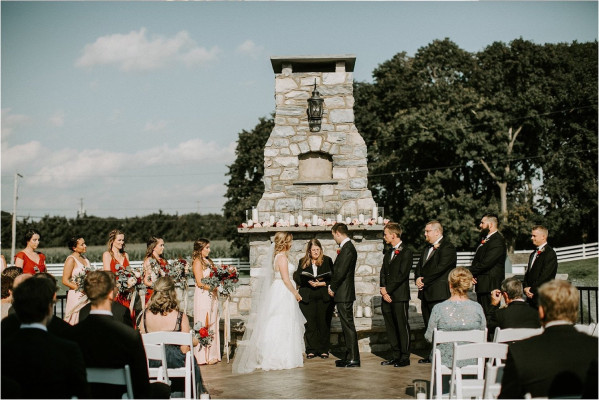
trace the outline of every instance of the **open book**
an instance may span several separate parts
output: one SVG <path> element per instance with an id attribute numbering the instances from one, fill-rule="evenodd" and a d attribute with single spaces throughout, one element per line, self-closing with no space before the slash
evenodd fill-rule
<path id="1" fill-rule="evenodd" d="M 301 272 L 301 275 L 309 277 L 313 279 L 319 280 L 327 276 L 327 275 L 331 275 L 331 272 L 325 272 L 316 276 L 315 276 L 310 272 L 304 270 L 304 271 Z"/>

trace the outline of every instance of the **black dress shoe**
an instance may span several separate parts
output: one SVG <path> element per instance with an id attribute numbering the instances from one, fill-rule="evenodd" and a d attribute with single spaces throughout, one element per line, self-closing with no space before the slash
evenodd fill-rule
<path id="1" fill-rule="evenodd" d="M 336 366 L 344 367 L 347 362 L 347 360 L 342 359 L 340 360 L 336 360 L 335 362 Z"/>
<path id="2" fill-rule="evenodd" d="M 396 363 L 396 360 L 394 359 L 391 359 L 383 361 L 379 364 L 384 365 L 392 365 Z"/>
<path id="3" fill-rule="evenodd" d="M 401 359 L 403 360 L 398 360 L 394 363 L 394 367 L 402 367 L 409 366 L 410 364 L 410 360 L 408 359 Z"/>
<path id="4" fill-rule="evenodd" d="M 345 367 L 349 367 L 347 368 L 354 367 L 360 367 L 360 361 L 347 361 L 345 365 Z"/>
<path id="5" fill-rule="evenodd" d="M 431 363 L 431 362 L 430 358 L 427 357 L 419 360 L 418 359 L 418 363 L 422 364 L 425 363 Z"/>

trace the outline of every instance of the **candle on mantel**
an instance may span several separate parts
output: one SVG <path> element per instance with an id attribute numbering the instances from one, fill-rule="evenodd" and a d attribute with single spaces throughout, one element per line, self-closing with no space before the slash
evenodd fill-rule
<path id="1" fill-rule="evenodd" d="M 303 222 L 303 218 L 301 214 L 299 214 L 297 218 L 297 222 L 298 224 L 302 224 Z"/>
<path id="2" fill-rule="evenodd" d="M 343 222 L 343 216 L 341 214 L 337 214 L 336 218 L 336 222 L 340 223 Z"/>
<path id="3" fill-rule="evenodd" d="M 315 214 L 313 214 L 312 219 L 312 225 L 315 226 L 318 224 L 318 216 Z"/>
<path id="4" fill-rule="evenodd" d="M 346 217 L 345 222 L 347 225 L 351 224 L 351 217 Z"/>
<path id="5" fill-rule="evenodd" d="M 372 218 L 376 220 L 378 216 L 378 208 L 375 204 L 372 209 Z"/>
<path id="6" fill-rule="evenodd" d="M 252 219 L 254 222 L 258 222 L 258 210 L 254 207 L 252 207 Z"/>
<path id="7" fill-rule="evenodd" d="M 359 215 L 358 219 L 360 223 L 363 223 L 364 221 L 364 216 L 363 214 L 359 214 Z"/>
<path id="8" fill-rule="evenodd" d="M 377 220 L 377 224 L 378 224 L 382 225 L 384 221 L 382 216 L 379 216 Z"/>
<path id="9" fill-rule="evenodd" d="M 248 227 L 253 227 L 254 223 L 254 222 L 251 218 L 247 223 Z"/>
<path id="10" fill-rule="evenodd" d="M 327 218 L 325 221 L 326 226 L 327 225 L 331 225 L 332 223 L 332 222 L 331 218 Z"/>
<path id="11" fill-rule="evenodd" d="M 290 224 L 290 226 L 294 226 L 295 224 L 295 219 L 294 215 L 290 215 L 290 220 L 289 218 Z"/>
<path id="12" fill-rule="evenodd" d="M 272 227 L 273 224 L 274 226 L 275 221 L 275 217 L 274 215 L 270 215 L 269 220 L 269 221 Z"/>

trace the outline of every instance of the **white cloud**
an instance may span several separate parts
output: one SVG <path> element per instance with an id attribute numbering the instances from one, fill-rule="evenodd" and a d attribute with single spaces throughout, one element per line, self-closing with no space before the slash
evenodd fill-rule
<path id="1" fill-rule="evenodd" d="M 158 120 L 160 121 L 148 121 L 145 125 L 143 130 L 146 131 L 162 131 L 167 126 L 167 122 L 163 120 Z"/>
<path id="2" fill-rule="evenodd" d="M 2 139 L 4 140 L 14 132 L 14 129 L 27 123 L 30 121 L 30 117 L 22 114 L 13 114 L 11 108 L 6 108 L 1 110 L 1 123 Z"/>
<path id="3" fill-rule="evenodd" d="M 49 118 L 49 120 L 50 124 L 56 127 L 60 127 L 64 126 L 64 120 L 65 116 L 64 112 L 60 111 L 55 114 Z"/>
<path id="4" fill-rule="evenodd" d="M 253 41 L 248 39 L 238 46 L 236 50 L 239 53 L 248 55 L 253 58 L 255 59 L 261 54 L 265 47 L 256 45 Z"/>
<path id="5" fill-rule="evenodd" d="M 147 36 L 145 27 L 138 31 L 132 31 L 127 34 L 113 34 L 100 37 L 93 43 L 85 45 L 81 56 L 76 61 L 75 65 L 79 67 L 92 67 L 98 65 L 115 65 L 124 71 L 143 71 L 161 69 L 173 63 L 182 63 L 189 67 L 216 60 L 220 50 L 216 45 L 209 50 L 203 47 L 199 47 L 186 31 L 181 31 L 171 38 L 158 35 L 154 35 L 150 40 Z"/>

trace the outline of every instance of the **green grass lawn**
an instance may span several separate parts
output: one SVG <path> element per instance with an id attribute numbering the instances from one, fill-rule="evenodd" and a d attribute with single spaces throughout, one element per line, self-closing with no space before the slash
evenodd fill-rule
<path id="1" fill-rule="evenodd" d="M 568 274 L 568 280 L 579 286 L 598 286 L 598 280 L 599 258 L 591 258 L 589 259 L 566 262 L 560 262 L 558 265 L 558 273 L 563 274 Z"/>

